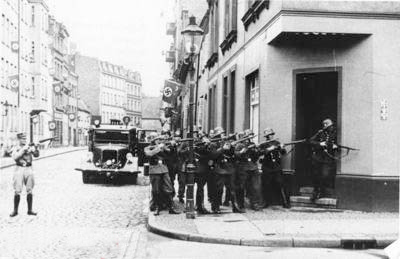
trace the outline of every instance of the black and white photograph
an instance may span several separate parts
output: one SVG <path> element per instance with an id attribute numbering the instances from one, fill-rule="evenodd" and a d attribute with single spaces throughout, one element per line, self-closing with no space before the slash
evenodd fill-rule
<path id="1" fill-rule="evenodd" d="M 399 187 L 400 167 L 400 0 L 48 0 L 0 0 L 0 259 L 219 259 L 223 258 L 254 259 L 400 259 Z"/>

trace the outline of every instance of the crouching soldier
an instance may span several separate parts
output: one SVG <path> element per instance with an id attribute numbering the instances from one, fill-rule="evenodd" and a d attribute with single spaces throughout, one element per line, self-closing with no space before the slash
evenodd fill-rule
<path id="1" fill-rule="evenodd" d="M 266 142 L 260 146 L 261 151 L 263 155 L 262 164 L 262 182 L 263 198 L 266 203 L 265 205 L 267 206 L 271 203 L 269 195 L 275 190 L 279 190 L 279 195 L 281 198 L 283 208 L 290 208 L 290 203 L 289 194 L 285 185 L 284 186 L 284 181 L 283 172 L 281 164 L 281 156 L 287 153 L 286 151 L 281 143 L 275 139 L 272 138 L 275 134 L 272 128 L 268 128 L 264 130 L 264 137 L 266 138 Z"/>
<path id="2" fill-rule="evenodd" d="M 154 203 L 155 209 L 154 215 L 159 215 L 162 207 L 162 201 L 166 200 L 170 215 L 171 214 L 178 214 L 179 212 L 175 211 L 173 207 L 173 199 L 172 194 L 169 189 L 169 191 L 164 191 L 171 188 L 172 184 L 169 178 L 168 171 L 165 160 L 167 156 L 170 151 L 163 143 L 160 143 L 157 133 L 153 133 L 149 136 L 150 140 L 150 146 L 147 146 L 144 150 L 145 154 L 149 159 L 149 169 L 150 179 L 152 191 L 152 198 Z"/>
<path id="3" fill-rule="evenodd" d="M 17 138 L 19 141 L 19 146 L 15 147 L 12 152 L 12 157 L 15 161 L 16 165 L 13 177 L 13 185 L 15 193 L 14 198 L 14 209 L 10 216 L 11 217 L 15 217 L 18 213 L 18 209 L 20 200 L 20 196 L 22 191 L 23 185 L 25 185 L 27 194 L 28 214 L 36 217 L 37 213 L 32 211 L 32 207 L 33 199 L 32 191 L 35 183 L 34 179 L 34 175 L 32 167 L 32 163 L 33 157 L 39 157 L 39 152 L 36 146 L 29 145 L 26 141 L 26 135 L 22 133 L 17 134 Z"/>

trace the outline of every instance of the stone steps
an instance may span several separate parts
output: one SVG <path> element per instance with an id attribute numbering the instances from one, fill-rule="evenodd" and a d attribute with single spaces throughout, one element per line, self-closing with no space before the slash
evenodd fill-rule
<path id="1" fill-rule="evenodd" d="M 335 209 L 337 208 L 337 199 L 333 198 L 322 198 L 318 199 L 314 202 L 311 201 L 311 199 L 313 191 L 313 187 L 301 187 L 299 191 L 300 195 L 298 196 L 290 196 L 291 205 L 297 207 L 302 207 L 319 208 L 317 207 Z"/>

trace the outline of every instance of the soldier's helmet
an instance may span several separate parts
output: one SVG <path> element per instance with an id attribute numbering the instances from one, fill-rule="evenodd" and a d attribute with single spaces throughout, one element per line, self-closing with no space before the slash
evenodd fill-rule
<path id="1" fill-rule="evenodd" d="M 176 130 L 174 133 L 174 137 L 180 137 L 181 135 L 181 131 L 180 130 Z"/>
<path id="2" fill-rule="evenodd" d="M 254 135 L 254 134 L 252 129 L 246 129 L 244 132 L 245 137 L 247 137 L 253 135 Z"/>
<path id="3" fill-rule="evenodd" d="M 162 129 L 161 131 L 161 135 L 166 135 L 170 136 L 171 134 L 171 132 L 170 131 L 166 129 Z"/>
<path id="4" fill-rule="evenodd" d="M 273 129 L 271 128 L 265 128 L 263 132 L 264 133 L 264 137 L 266 137 L 270 135 L 275 135 L 275 133 Z"/>
<path id="5" fill-rule="evenodd" d="M 225 133 L 225 130 L 221 127 L 216 127 L 214 130 L 216 134 L 221 134 Z"/>
<path id="6" fill-rule="evenodd" d="M 16 138 L 20 140 L 21 139 L 25 140 L 26 138 L 26 134 L 24 133 L 18 133 L 16 136 L 18 137 Z"/>
<path id="7" fill-rule="evenodd" d="M 244 132 L 240 132 L 237 134 L 237 138 L 240 139 L 244 138 L 245 134 Z"/>

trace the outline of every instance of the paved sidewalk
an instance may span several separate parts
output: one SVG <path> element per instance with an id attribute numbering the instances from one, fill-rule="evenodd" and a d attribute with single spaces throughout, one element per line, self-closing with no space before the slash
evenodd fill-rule
<path id="1" fill-rule="evenodd" d="M 399 228 L 399 213 L 370 213 L 355 211 L 348 211 L 329 209 L 294 207 L 290 209 L 284 209 L 280 206 L 273 206 L 257 213 L 249 209 L 243 214 L 232 213 L 230 208 L 222 206 L 222 214 L 216 215 L 212 214 L 198 216 L 194 219 L 187 219 L 184 213 L 177 215 L 170 215 L 167 211 L 163 211 L 159 217 L 149 213 L 148 229 L 152 232 L 174 238 L 183 240 L 212 243 L 272 247 L 313 247 L 336 248 L 359 248 L 386 247 L 398 238 Z M 184 206 L 180 205 L 182 211 Z"/>
<path id="2" fill-rule="evenodd" d="M 40 155 L 38 158 L 34 158 L 34 160 L 39 160 L 45 158 L 63 154 L 87 149 L 87 147 L 83 146 L 79 147 L 57 147 L 40 150 Z M 10 157 L 4 157 L 0 158 L 0 169 L 2 169 L 10 167 L 15 165 L 15 161 Z"/>

